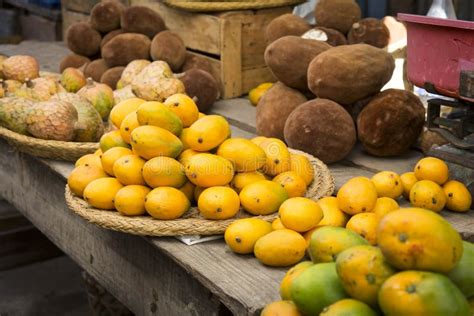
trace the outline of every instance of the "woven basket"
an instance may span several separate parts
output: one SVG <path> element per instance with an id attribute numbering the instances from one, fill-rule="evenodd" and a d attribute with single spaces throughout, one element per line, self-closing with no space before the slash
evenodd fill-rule
<path id="1" fill-rule="evenodd" d="M 210 235 L 223 234 L 228 226 L 237 219 L 251 217 L 251 215 L 241 210 L 234 218 L 226 220 L 208 220 L 203 218 L 196 207 L 192 207 L 185 213 L 183 217 L 175 220 L 158 220 L 148 216 L 142 216 L 130 217 L 122 215 L 118 212 L 95 209 L 82 199 L 74 195 L 66 185 L 65 195 L 66 203 L 71 210 L 88 221 L 104 228 L 131 234 L 135 235 L 154 236 L 172 236 L 195 235 Z M 328 196 L 332 194 L 334 189 L 334 181 L 326 165 L 319 160 L 305 153 L 291 149 L 291 152 L 304 155 L 309 158 L 314 170 L 315 175 L 314 180 L 307 191 L 306 197 L 316 200 L 324 196 Z M 277 213 L 269 215 L 257 217 L 270 222 L 277 218 Z"/>
<path id="2" fill-rule="evenodd" d="M 61 141 L 45 140 L 40 139 L 19 134 L 2 127 L 0 127 L 0 137 L 4 138 L 8 143 L 20 151 L 38 157 L 69 161 L 73 162 L 82 156 L 86 154 L 92 153 L 99 148 L 99 143 L 68 142 Z"/>
<path id="3" fill-rule="evenodd" d="M 217 12 L 222 11 L 245 10 L 254 10 L 297 5 L 306 1 L 304 0 L 253 0 L 237 1 L 239 0 L 231 1 L 219 1 L 187 0 L 163 0 L 164 3 L 171 7 L 194 12 Z"/>

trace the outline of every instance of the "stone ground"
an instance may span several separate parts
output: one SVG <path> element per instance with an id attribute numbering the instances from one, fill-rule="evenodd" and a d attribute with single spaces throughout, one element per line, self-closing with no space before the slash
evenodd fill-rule
<path id="1" fill-rule="evenodd" d="M 0 272 L 0 316 L 28 316 L 57 315 L 82 316 L 91 314 L 89 309 L 80 267 L 66 255 L 37 263 L 26 265 Z M 59 61 L 70 52 L 62 43 L 43 43 L 31 41 L 26 41 L 16 45 L 0 45 L 0 54 L 10 55 L 23 54 L 31 55 L 37 58 L 43 71 L 59 72 Z"/>

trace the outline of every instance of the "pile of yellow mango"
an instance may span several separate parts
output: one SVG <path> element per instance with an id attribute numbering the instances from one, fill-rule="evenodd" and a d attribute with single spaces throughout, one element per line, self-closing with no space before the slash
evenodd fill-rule
<path id="1" fill-rule="evenodd" d="M 217 115 L 205 115 L 199 112 L 195 102 L 183 93 L 171 96 L 163 102 L 149 102 L 136 98 L 125 100 L 114 107 L 110 114 L 110 121 L 114 129 L 101 137 L 99 151 L 83 156 L 76 163 L 76 167 L 69 176 L 68 183 L 70 190 L 93 207 L 108 210 L 116 210 L 124 215 L 133 216 L 148 214 L 157 219 L 170 220 L 182 217 L 194 202 L 202 215 L 205 219 L 220 220 L 232 218 L 242 209 L 253 215 L 266 215 L 276 212 L 281 204 L 290 197 L 300 197 L 305 195 L 308 185 L 313 181 L 314 169 L 306 156 L 292 153 L 282 141 L 274 138 L 257 137 L 251 140 L 240 138 L 231 138 L 231 127 L 224 117 Z"/>
<path id="2" fill-rule="evenodd" d="M 280 293 L 282 300 L 268 304 L 262 312 L 262 316 L 277 315 L 356 315 L 370 316 L 380 314 L 397 315 L 472 315 L 471 307 L 474 303 L 474 244 L 462 240 L 460 234 L 439 213 L 444 207 L 455 212 L 468 212 L 472 202 L 471 195 L 463 183 L 449 179 L 448 165 L 436 158 L 428 157 L 420 160 L 411 172 L 400 175 L 386 170 L 376 174 L 370 179 L 363 177 L 352 178 L 342 186 L 335 197 L 327 197 L 306 206 L 294 204 L 291 208 L 281 207 L 276 222 L 256 239 L 253 251 L 258 259 L 266 265 L 277 266 L 292 265 L 304 258 L 306 251 L 312 261 L 303 261 L 289 270 L 281 282 Z M 236 249 L 237 239 L 252 242 L 246 235 L 246 231 L 237 231 L 240 220 L 233 223 L 226 233 L 226 239 L 231 249 Z M 402 195 L 411 201 L 412 208 L 399 208 L 397 201 Z"/>

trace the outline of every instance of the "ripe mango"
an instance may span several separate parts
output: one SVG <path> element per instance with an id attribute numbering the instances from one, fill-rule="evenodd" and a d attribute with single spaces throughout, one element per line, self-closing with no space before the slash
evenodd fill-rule
<path id="1" fill-rule="evenodd" d="M 159 156 L 163 156 L 175 158 L 181 153 L 183 146 L 179 138 L 167 130 L 159 127 L 148 125 L 141 126 L 133 130 L 131 136 L 131 140 L 132 148 L 134 152 L 147 160 Z"/>

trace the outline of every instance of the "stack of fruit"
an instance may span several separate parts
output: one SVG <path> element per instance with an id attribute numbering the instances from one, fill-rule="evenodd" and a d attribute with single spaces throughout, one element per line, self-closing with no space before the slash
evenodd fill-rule
<path id="1" fill-rule="evenodd" d="M 180 218 L 195 200 L 203 218 L 214 220 L 228 219 L 234 217 L 241 207 L 252 215 L 268 215 L 276 212 L 282 203 L 290 197 L 305 196 L 307 187 L 313 180 L 314 169 L 306 156 L 291 153 L 284 143 L 277 139 L 258 137 L 254 139 L 230 138 L 231 131 L 228 122 L 220 115 L 203 115 L 190 97 L 183 94 L 175 94 L 167 98 L 163 103 L 135 98 L 124 101 L 114 107 L 110 115 L 110 120 L 118 129 L 102 135 L 99 153 L 87 155 L 79 159 L 68 180 L 69 189 L 97 209 L 115 209 L 124 215 L 142 215 L 147 213 L 157 219 L 166 220 Z"/>
<path id="2" fill-rule="evenodd" d="M 293 264 L 303 259 L 305 247 L 312 261 L 301 262 L 288 271 L 281 283 L 280 293 L 283 300 L 269 304 L 261 314 L 304 315 L 377 315 L 376 310 L 388 315 L 470 315 L 467 299 L 474 298 L 474 245 L 461 240 L 459 233 L 437 213 L 446 205 L 448 209 L 458 212 L 468 212 L 472 202 L 471 194 L 462 183 L 452 180 L 448 182 L 449 170 L 444 162 L 436 158 L 428 157 L 420 160 L 412 171 L 399 177 L 395 172 L 383 171 L 370 178 L 355 177 L 342 186 L 336 197 L 323 198 L 313 205 L 293 202 L 292 207 L 285 207 L 292 199 L 288 200 L 280 206 L 279 218 L 273 224 L 273 228 L 261 224 L 243 225 L 244 220 L 235 221 L 226 232 L 226 241 L 232 250 L 239 252 L 237 247 L 245 243 L 265 265 L 280 266 Z M 396 200 L 402 195 L 409 198 L 414 208 L 400 209 Z M 305 231 L 303 238 L 296 233 Z M 315 228 L 308 230 L 312 224 Z"/>
<path id="3" fill-rule="evenodd" d="M 107 118 L 114 104 L 113 92 L 108 86 L 94 82 L 85 78 L 81 71 L 73 68 L 68 68 L 60 75 L 47 74 L 40 76 L 38 63 L 34 57 L 18 55 L 3 59 L 0 63 L 0 77 L 4 79 L 0 92 L 4 97 L 0 99 L 0 126 L 17 133 L 47 140 L 87 142 L 97 142 L 103 134 L 104 128 L 103 119 Z"/>
<path id="4" fill-rule="evenodd" d="M 301 150 L 317 157 L 326 163 L 340 161 L 348 155 L 358 140 L 369 154 L 382 157 L 401 155 L 414 145 L 422 131 L 425 120 L 425 110 L 419 98 L 408 90 L 392 89 L 381 91 L 391 79 L 395 66 L 393 56 L 382 48 L 389 44 L 390 32 L 382 21 L 372 18 L 362 19 L 359 5 L 353 0 L 326 0 L 317 2 L 315 10 L 317 25 L 314 29 L 300 17 L 290 14 L 279 16 L 268 24 L 265 33 L 268 45 L 264 55 L 265 62 L 278 82 L 266 91 L 257 87 L 248 95 L 252 102 L 258 99 L 256 119 L 256 128 L 259 135 L 282 139 L 292 148 Z"/>
<path id="5" fill-rule="evenodd" d="M 453 180 L 448 181 L 449 173 L 447 165 L 440 159 L 428 157 L 420 160 L 415 167 L 413 172 L 406 173 L 401 176 L 392 171 L 383 171 L 376 174 L 370 179 L 363 177 L 355 177 L 346 182 L 339 190 L 336 197 L 325 197 L 316 202 L 294 194 L 279 206 L 279 217 L 270 224 L 258 219 L 241 219 L 230 225 L 225 234 L 226 243 L 235 252 L 241 254 L 254 253 L 258 260 L 267 265 L 274 266 L 286 266 L 294 264 L 303 259 L 307 245 L 309 254 L 317 255 L 318 250 L 312 249 L 310 241 L 313 236 L 323 231 L 320 227 L 345 227 L 356 241 L 377 245 L 377 228 L 382 220 L 387 214 L 400 209 L 397 199 L 403 195 L 410 198 L 412 206 L 422 208 L 439 213 L 445 206 L 450 210 L 457 212 L 467 212 L 471 206 L 472 198 L 470 193 L 463 183 Z M 284 186 L 290 192 L 296 189 L 296 181 L 292 181 L 292 187 Z M 439 184 L 444 184 L 442 188 Z"/>
<path id="6" fill-rule="evenodd" d="M 126 71 L 125 67 L 131 62 L 136 60 L 143 64 L 152 61 L 165 61 L 174 72 L 184 72 L 183 82 L 187 92 L 192 97 L 198 97 L 197 104 L 200 110 L 204 112 L 218 99 L 218 80 L 212 76 L 213 69 L 210 63 L 204 58 L 198 59 L 193 55 L 187 52 L 185 44 L 178 35 L 168 30 L 161 16 L 149 7 L 143 6 L 136 6 L 126 7 L 118 0 L 109 0 L 97 3 L 91 10 L 90 21 L 76 22 L 67 29 L 65 37 L 67 46 L 74 53 L 67 56 L 61 61 L 60 68 L 61 72 L 68 67 L 81 68 L 87 77 L 91 77 L 95 81 L 109 85 L 113 89 L 120 89 L 125 87 L 124 82 L 120 82 L 121 75 Z"/>

